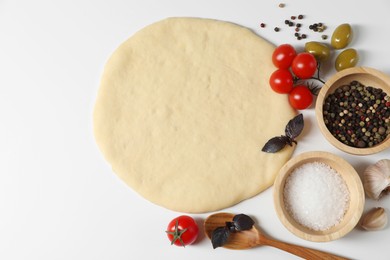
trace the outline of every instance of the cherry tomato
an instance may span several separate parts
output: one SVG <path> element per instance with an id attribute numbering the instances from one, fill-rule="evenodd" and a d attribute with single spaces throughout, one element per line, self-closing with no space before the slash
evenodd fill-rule
<path id="1" fill-rule="evenodd" d="M 269 81 L 269 83 L 271 87 L 275 92 L 283 94 L 289 93 L 292 90 L 293 86 L 293 79 L 292 75 L 289 70 L 285 69 L 278 69 L 271 74 Z"/>
<path id="2" fill-rule="evenodd" d="M 277 47 L 274 51 L 272 55 L 272 61 L 274 65 L 278 68 L 286 69 L 290 67 L 295 56 L 296 56 L 296 52 L 293 46 L 289 44 L 282 44 Z"/>
<path id="3" fill-rule="evenodd" d="M 311 53 L 303 52 L 304 53 L 299 53 L 294 59 L 291 66 L 293 73 L 298 77 L 302 79 L 307 79 L 312 77 L 316 71 L 317 67 L 317 62 L 315 58 Z"/>
<path id="4" fill-rule="evenodd" d="M 295 87 L 294 87 L 290 93 L 289 94 L 289 101 L 292 107 L 298 110 L 302 110 L 307 108 L 312 104 L 313 98 L 311 91 L 304 85 L 299 85 Z"/>
<path id="5" fill-rule="evenodd" d="M 177 217 L 171 221 L 168 225 L 166 233 L 172 245 L 174 244 L 178 246 L 184 246 L 194 243 L 198 236 L 199 230 L 198 226 L 194 219 L 189 216 L 183 215 L 178 217 Z"/>

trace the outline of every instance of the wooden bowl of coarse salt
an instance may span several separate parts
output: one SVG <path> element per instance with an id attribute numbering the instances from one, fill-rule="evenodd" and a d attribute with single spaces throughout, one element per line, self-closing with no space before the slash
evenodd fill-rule
<path id="1" fill-rule="evenodd" d="M 315 111 L 318 124 L 321 131 L 324 136 L 332 145 L 341 150 L 350 154 L 359 155 L 367 155 L 380 152 L 390 147 L 390 77 L 382 72 L 372 68 L 364 67 L 355 67 L 343 70 L 335 74 L 324 84 L 319 93 L 317 98 Z"/>
<path id="2" fill-rule="evenodd" d="M 363 212 L 365 200 L 363 186 L 360 177 L 352 166 L 342 158 L 328 152 L 317 151 L 303 153 L 289 160 L 281 169 L 274 183 L 274 203 L 276 212 L 280 220 L 285 227 L 296 236 L 309 241 L 320 242 L 325 242 L 339 239 L 348 233 L 356 226 Z"/>

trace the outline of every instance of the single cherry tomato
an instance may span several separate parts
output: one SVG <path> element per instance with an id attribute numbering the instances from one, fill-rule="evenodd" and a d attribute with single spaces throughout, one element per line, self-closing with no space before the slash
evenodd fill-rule
<path id="1" fill-rule="evenodd" d="M 292 90 L 293 86 L 293 79 L 292 75 L 290 71 L 286 69 L 278 69 L 271 74 L 269 81 L 269 83 L 271 87 L 275 92 L 283 94 L 287 94 L 288 93 Z"/>
<path id="2" fill-rule="evenodd" d="M 313 98 L 312 94 L 308 87 L 304 85 L 299 85 L 295 87 L 294 87 L 290 93 L 289 94 L 289 101 L 292 107 L 298 110 L 302 110 L 307 108 L 312 104 Z"/>
<path id="3" fill-rule="evenodd" d="M 272 55 L 272 61 L 274 65 L 278 68 L 287 69 L 291 66 L 293 60 L 296 55 L 296 52 L 293 46 L 289 44 L 282 44 L 277 47 L 274 51 Z"/>
<path id="4" fill-rule="evenodd" d="M 299 53 L 294 59 L 292 62 L 291 68 L 294 74 L 301 79 L 307 79 L 312 77 L 316 71 L 317 69 L 317 62 L 315 58 L 311 53 L 303 52 L 304 53 Z"/>
<path id="5" fill-rule="evenodd" d="M 168 225 L 166 232 L 169 239 L 172 245 L 174 244 L 178 246 L 184 246 L 194 243 L 197 238 L 199 233 L 199 229 L 197 224 L 193 218 L 189 216 L 183 215 L 172 220 Z"/>

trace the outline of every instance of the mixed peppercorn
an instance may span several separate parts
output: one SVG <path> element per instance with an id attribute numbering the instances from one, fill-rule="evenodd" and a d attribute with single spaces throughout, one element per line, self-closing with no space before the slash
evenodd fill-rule
<path id="1" fill-rule="evenodd" d="M 287 19 L 284 20 L 284 24 L 288 26 L 289 27 L 294 27 L 294 35 L 297 40 L 307 39 L 308 35 L 304 33 L 300 33 L 301 29 L 303 28 L 303 24 L 301 22 L 296 20 L 300 20 L 304 19 L 304 15 L 302 14 L 298 14 L 300 15 L 292 15 Z M 326 26 L 322 23 L 314 23 L 309 26 L 309 29 L 315 32 L 318 32 L 322 33 L 326 28 Z M 276 32 L 280 32 L 281 28 L 276 26 L 272 29 Z M 265 28 L 266 26 L 265 22 L 261 22 L 260 25 L 261 28 Z M 320 37 L 324 40 L 328 39 L 327 38 L 327 35 L 324 34 Z M 286 4 L 283 3 L 279 4 L 279 8 L 284 8 Z"/>
<path id="2" fill-rule="evenodd" d="M 365 86 L 357 81 L 353 81 L 349 84 L 341 86 L 335 90 L 335 92 L 327 96 L 323 106 L 323 112 L 325 124 L 334 137 L 343 143 L 349 146 L 361 148 L 373 147 L 385 140 L 390 132 L 390 96 L 381 89 L 369 86 Z"/>

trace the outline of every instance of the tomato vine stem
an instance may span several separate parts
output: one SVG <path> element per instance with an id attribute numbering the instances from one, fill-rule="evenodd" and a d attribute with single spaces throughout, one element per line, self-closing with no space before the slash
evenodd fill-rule
<path id="1" fill-rule="evenodd" d="M 321 82 L 323 84 L 325 84 L 325 81 L 320 78 L 320 72 L 321 64 L 319 61 L 317 64 L 317 70 L 316 77 L 312 76 L 314 77 L 311 77 L 311 79 L 317 80 Z"/>
<path id="2" fill-rule="evenodd" d="M 321 63 L 318 62 L 317 65 L 317 70 L 316 75 L 309 78 L 307 79 L 316 80 L 322 83 L 323 84 L 325 84 L 325 81 L 321 79 L 320 75 Z M 293 74 L 293 79 L 294 85 L 298 83 L 300 81 L 305 79 L 302 79 L 294 75 Z"/>

